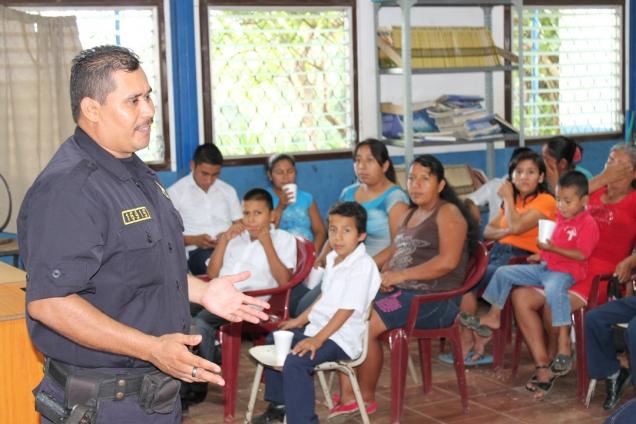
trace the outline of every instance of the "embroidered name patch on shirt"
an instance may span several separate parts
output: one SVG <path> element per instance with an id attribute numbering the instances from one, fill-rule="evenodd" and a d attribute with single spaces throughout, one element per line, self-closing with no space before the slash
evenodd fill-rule
<path id="1" fill-rule="evenodd" d="M 124 225 L 127 225 L 147 220 L 151 219 L 151 215 L 145 206 L 132 209 L 125 210 L 121 212 L 122 218 Z"/>

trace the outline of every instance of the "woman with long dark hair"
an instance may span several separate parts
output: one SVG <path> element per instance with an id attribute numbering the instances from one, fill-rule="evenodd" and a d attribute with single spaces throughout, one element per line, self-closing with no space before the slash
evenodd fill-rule
<path id="1" fill-rule="evenodd" d="M 423 155 L 416 158 L 410 167 L 407 182 L 407 189 L 412 205 L 402 218 L 397 235 L 390 249 L 390 259 L 383 268 L 381 288 L 376 298 L 369 325 L 369 343 L 366 361 L 359 368 L 358 379 L 368 414 L 376 411 L 375 391 L 382 368 L 383 352 L 379 336 L 386 331 L 406 325 L 412 297 L 424 293 L 447 291 L 458 288 L 463 284 L 470 249 L 477 244 L 479 228 L 445 179 L 443 165 L 432 155 Z M 451 325 L 459 311 L 460 296 L 452 299 L 430 303 L 420 308 L 417 324 L 418 328 L 439 328 Z M 330 418 L 356 413 L 358 408 L 348 379 L 344 378 L 340 380 L 342 393 L 339 402 L 331 411 Z"/>

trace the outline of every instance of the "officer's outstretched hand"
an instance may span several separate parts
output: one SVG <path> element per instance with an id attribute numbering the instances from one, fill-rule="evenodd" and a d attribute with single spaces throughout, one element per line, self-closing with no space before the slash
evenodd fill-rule
<path id="1" fill-rule="evenodd" d="M 215 278 L 205 286 L 198 303 L 205 307 L 208 311 L 229 321 L 234 322 L 247 321 L 253 323 L 257 323 L 268 319 L 268 315 L 261 311 L 270 307 L 267 302 L 248 296 L 237 290 L 234 284 L 244 280 L 250 276 L 249 272 L 243 272 L 235 275 Z"/>
<path id="2" fill-rule="evenodd" d="M 203 358 L 193 354 L 188 350 L 188 346 L 195 346 L 201 342 L 202 336 L 175 333 L 164 335 L 156 338 L 154 343 L 150 347 L 148 360 L 163 372 L 186 382 L 210 382 L 219 385 L 225 385 L 223 378 L 218 374 L 222 371 L 219 366 Z"/>

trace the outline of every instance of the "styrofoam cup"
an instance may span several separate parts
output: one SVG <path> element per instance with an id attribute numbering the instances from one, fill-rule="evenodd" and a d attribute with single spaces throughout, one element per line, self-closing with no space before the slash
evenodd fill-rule
<path id="1" fill-rule="evenodd" d="M 290 203 L 294 203 L 296 202 L 297 194 L 297 185 L 293 183 L 288 183 L 290 184 L 284 184 L 282 188 L 284 192 L 288 194 L 288 202 Z"/>
<path id="2" fill-rule="evenodd" d="M 276 360 L 278 365 L 282 366 L 284 363 L 287 356 L 291 350 L 291 345 L 293 337 L 293 333 L 290 331 L 284 330 L 280 330 L 273 333 L 276 352 Z"/>
<path id="3" fill-rule="evenodd" d="M 322 280 L 325 269 L 322 267 L 314 267 L 316 268 L 312 268 L 304 284 L 310 290 L 317 286 Z"/>
<path id="4" fill-rule="evenodd" d="M 555 228 L 557 224 L 553 221 L 544 219 L 540 219 L 538 222 L 538 240 L 542 243 L 546 243 L 551 238 Z"/>

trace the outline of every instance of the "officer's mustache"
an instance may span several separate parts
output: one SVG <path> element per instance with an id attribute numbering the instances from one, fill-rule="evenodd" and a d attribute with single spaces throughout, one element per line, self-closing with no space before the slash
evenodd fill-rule
<path id="1" fill-rule="evenodd" d="M 138 129 L 145 126 L 151 126 L 153 124 L 154 120 L 153 118 L 149 118 L 140 125 L 139 124 L 136 128 Z"/>

